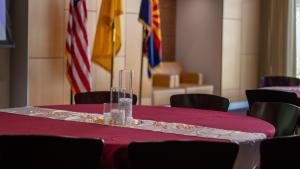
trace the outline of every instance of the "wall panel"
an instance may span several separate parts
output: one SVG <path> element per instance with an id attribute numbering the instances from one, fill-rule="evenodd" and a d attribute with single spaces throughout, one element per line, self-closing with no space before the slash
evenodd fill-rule
<path id="1" fill-rule="evenodd" d="M 223 58 L 222 75 L 223 79 L 222 80 L 222 86 L 223 90 L 232 89 L 230 90 L 236 89 L 239 93 L 240 85 L 240 54 L 241 32 L 241 21 L 239 20 L 224 20 L 223 25 Z"/>
<path id="2" fill-rule="evenodd" d="M 258 81 L 258 55 L 256 54 L 242 54 L 241 57 L 242 62 L 241 63 L 241 67 L 243 67 L 243 69 L 241 71 L 242 76 L 241 77 L 241 94 L 240 99 L 242 100 L 246 100 L 245 90 L 250 89 L 256 89 Z"/>
<path id="3" fill-rule="evenodd" d="M 29 30 L 29 58 L 54 57 L 63 57 L 64 43 L 64 12 L 63 14 L 64 6 L 64 1 L 60 0 L 29 0 L 29 18 L 28 22 Z"/>
<path id="4" fill-rule="evenodd" d="M 244 0 L 242 11 L 242 27 L 243 31 L 242 32 L 242 41 L 241 52 L 244 54 L 257 54 L 259 50 L 258 48 L 259 46 L 259 37 L 260 29 L 259 31 L 260 15 L 260 0 Z"/>
<path id="5" fill-rule="evenodd" d="M 204 74 L 204 83 L 214 85 L 214 93 L 219 95 L 221 92 L 221 81 L 222 51 L 222 32 L 223 0 L 187 0 L 189 1 L 177 0 L 176 31 L 176 60 L 184 64 L 185 71 L 200 73 Z"/>
<path id="6" fill-rule="evenodd" d="M 260 0 L 244 0 L 242 11 L 242 32 L 241 55 L 242 60 L 241 65 L 243 67 L 241 79 L 241 100 L 246 100 L 245 90 L 250 89 L 256 89 L 258 85 L 258 65 L 259 45 L 260 39 L 259 41 L 260 33 Z"/>
<path id="7" fill-rule="evenodd" d="M 224 11 L 223 17 L 229 19 L 229 18 L 232 19 L 240 19 L 242 14 L 241 7 L 242 9 L 242 1 L 244 0 L 224 0 L 223 3 L 224 9 L 223 13 Z"/>
<path id="8" fill-rule="evenodd" d="M 63 84 L 64 80 L 64 69 L 63 58 L 52 59 L 50 58 L 48 59 L 30 59 L 29 62 L 29 99 L 29 105 L 37 105 L 56 104 L 60 104 L 64 103 L 64 88 Z"/>
<path id="9" fill-rule="evenodd" d="M 222 75 L 222 95 L 231 99 L 231 101 L 241 101 L 246 100 L 245 93 L 245 89 L 253 89 L 257 88 L 258 72 L 257 73 L 258 57 L 259 36 L 260 0 L 224 0 L 223 37 L 223 52 Z"/>
<path id="10" fill-rule="evenodd" d="M 126 36 L 126 54 L 125 67 L 128 69 L 132 69 L 134 72 L 134 80 L 133 85 L 134 89 L 134 93 L 138 94 L 140 77 L 140 71 L 142 44 L 142 28 L 141 24 L 137 22 L 138 15 L 136 14 L 127 14 L 127 23 L 126 25 L 128 30 L 132 30 L 131 31 L 127 31 Z"/>

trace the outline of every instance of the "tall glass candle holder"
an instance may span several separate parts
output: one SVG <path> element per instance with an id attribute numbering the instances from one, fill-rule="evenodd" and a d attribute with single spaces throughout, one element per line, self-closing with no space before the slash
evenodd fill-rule
<path id="1" fill-rule="evenodd" d="M 119 94 L 119 98 L 118 100 L 119 106 L 125 110 L 125 120 L 132 119 L 132 112 L 133 94 L 133 71 L 131 70 L 126 69 L 124 70 L 120 70 L 119 75 L 119 90 L 120 90 Z"/>

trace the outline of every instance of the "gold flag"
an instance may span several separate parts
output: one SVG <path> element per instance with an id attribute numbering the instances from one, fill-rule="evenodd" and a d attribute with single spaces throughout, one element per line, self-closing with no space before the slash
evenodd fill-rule
<path id="1" fill-rule="evenodd" d="M 121 45 L 121 34 L 120 21 L 120 17 L 123 13 L 122 6 L 122 0 L 102 0 L 102 2 L 100 14 L 98 21 L 96 33 L 93 50 L 92 55 L 92 61 L 98 64 L 108 71 L 111 71 L 111 59 L 113 55 L 112 49 L 113 47 L 113 33 L 115 33 L 114 38 L 115 42 L 114 47 L 115 51 L 115 55 L 120 51 Z M 115 32 L 113 32 L 113 24 L 115 21 Z"/>

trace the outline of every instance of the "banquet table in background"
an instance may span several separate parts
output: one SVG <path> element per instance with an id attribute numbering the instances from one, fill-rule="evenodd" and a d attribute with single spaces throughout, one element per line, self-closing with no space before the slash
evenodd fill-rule
<path id="1" fill-rule="evenodd" d="M 46 135 L 69 136 L 88 138 L 102 138 L 105 142 L 103 154 L 103 159 L 102 166 L 106 169 L 121 169 L 130 168 L 128 159 L 127 148 L 128 144 L 132 142 L 145 141 L 187 140 L 203 140 L 229 142 L 229 140 L 201 137 L 190 136 L 152 131 L 118 127 L 87 123 L 70 121 L 66 121 L 53 119 L 14 114 L 6 112 L 0 112 L 0 134 L 31 134 Z M 250 117 L 222 112 L 194 109 L 145 106 L 133 106 L 133 114 L 134 118 L 141 119 L 167 122 L 174 123 L 182 123 L 221 129 L 239 131 L 253 133 L 262 133 L 269 137 L 273 137 L 276 129 L 270 124 L 261 120 Z M 234 169 L 244 169 L 253 167 L 258 163 L 259 157 L 259 142 L 251 141 L 240 143 L 240 150 L 235 165 Z M 41 106 L 44 108 L 73 111 L 75 112 L 98 113 L 102 112 L 102 105 L 58 105 L 54 106 Z"/>
<path id="2" fill-rule="evenodd" d="M 264 87 L 260 89 L 278 90 L 281 91 L 292 92 L 296 94 L 297 94 L 299 101 L 300 99 L 300 86 L 274 86 L 270 87 Z"/>

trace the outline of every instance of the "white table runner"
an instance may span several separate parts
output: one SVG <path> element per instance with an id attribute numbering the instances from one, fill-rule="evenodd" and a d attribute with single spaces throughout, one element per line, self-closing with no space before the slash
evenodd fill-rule
<path id="1" fill-rule="evenodd" d="M 239 131 L 229 130 L 199 126 L 187 124 L 179 123 L 172 123 L 164 122 L 149 120 L 145 120 L 135 119 L 130 122 L 123 125 L 107 124 L 104 123 L 104 118 L 102 114 L 90 113 L 75 112 L 62 110 L 49 109 L 36 107 L 23 107 L 19 108 L 0 109 L 0 112 L 4 112 L 23 115 L 39 117 L 61 120 L 81 122 L 89 123 L 93 123 L 103 125 L 107 125 L 120 127 L 137 129 L 153 131 L 167 133 L 184 135 L 189 136 L 203 137 L 208 138 L 229 140 L 233 142 L 243 143 L 244 142 L 255 142 L 266 138 L 266 135 L 262 133 L 252 133 Z"/>

